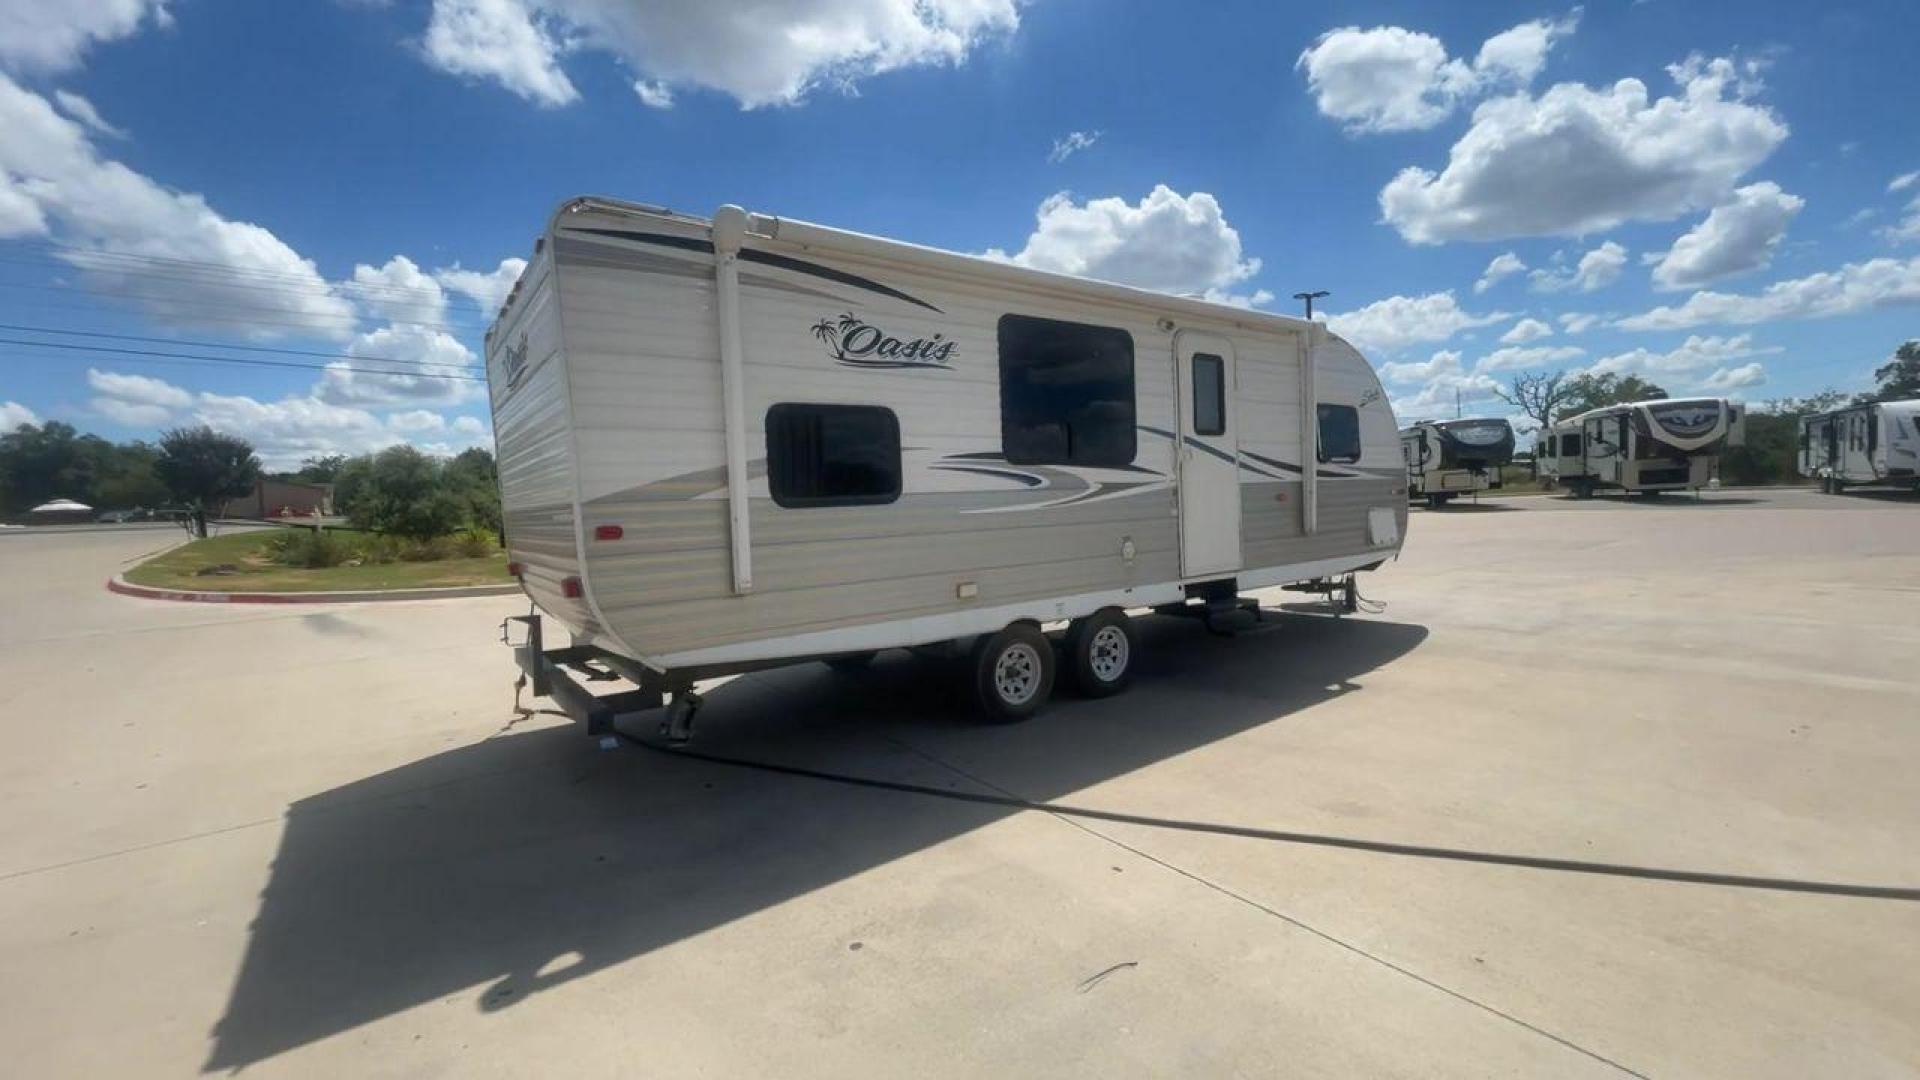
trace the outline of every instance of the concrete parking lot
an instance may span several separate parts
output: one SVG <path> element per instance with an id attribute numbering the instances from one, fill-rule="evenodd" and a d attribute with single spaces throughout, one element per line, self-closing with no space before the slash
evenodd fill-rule
<path id="1" fill-rule="evenodd" d="M 1141 679 L 1122 698 L 1063 701 L 1026 726 L 974 727 L 957 687 L 903 654 L 854 679 L 812 665 L 736 679 L 711 693 L 695 748 L 716 755 L 1053 804 L 1057 812 L 943 799 L 594 744 L 550 714 L 515 721 L 499 620 L 525 607 L 507 598 L 273 609 L 170 604 L 107 594 L 102 579 L 163 541 L 150 531 L 0 538 L 0 1039 L 11 1075 L 488 1076 L 1200 1075 L 1913 1076 L 1920 1068 L 1920 542 L 1920 502 L 1892 498 L 1732 492 L 1644 503 L 1531 498 L 1415 513 L 1403 559 L 1362 582 L 1384 612 L 1342 620 L 1288 612 L 1233 640 L 1180 620 L 1148 619 Z"/>

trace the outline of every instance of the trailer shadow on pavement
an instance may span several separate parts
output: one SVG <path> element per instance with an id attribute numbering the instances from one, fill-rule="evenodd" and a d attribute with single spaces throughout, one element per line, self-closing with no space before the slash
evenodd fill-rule
<path id="1" fill-rule="evenodd" d="M 571 725 L 520 728 L 301 800 L 292 808 L 206 1070 L 238 1069 L 423 1003 L 471 998 L 481 1011 L 506 1010 L 529 996 L 774 906 L 1019 812 L 1014 808 L 831 784 L 635 750 L 600 752 Z M 1188 619 L 1142 619 L 1140 669 L 1129 693 L 1103 701 L 1079 701 L 1061 692 L 1051 710 L 1024 726 L 992 727 L 972 724 L 958 672 L 896 652 L 855 678 L 808 665 L 732 680 L 709 693 L 695 745 L 703 752 L 964 791 L 987 791 L 965 769 L 972 762 L 1000 791 L 1046 802 L 1264 724 L 1314 723 L 1313 705 L 1361 689 L 1363 676 L 1420 645 L 1425 627 L 1385 621 L 1271 613 L 1259 629 L 1232 639 L 1213 637 Z"/>

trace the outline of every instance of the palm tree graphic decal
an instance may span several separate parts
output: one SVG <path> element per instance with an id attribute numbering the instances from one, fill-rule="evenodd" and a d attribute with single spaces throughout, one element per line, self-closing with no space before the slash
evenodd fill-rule
<path id="1" fill-rule="evenodd" d="M 830 357 L 844 365 L 868 368 L 947 368 L 957 352 L 956 344 L 941 333 L 907 338 L 890 333 L 850 312 L 834 317 L 823 318 L 810 327 L 812 335 L 824 344 Z"/>
<path id="2" fill-rule="evenodd" d="M 836 320 L 823 318 L 812 327 L 812 332 L 815 337 L 825 343 L 831 355 L 838 360 L 845 361 L 849 359 L 841 348 L 842 336 L 860 325 L 860 320 L 850 313 L 844 313 Z"/>

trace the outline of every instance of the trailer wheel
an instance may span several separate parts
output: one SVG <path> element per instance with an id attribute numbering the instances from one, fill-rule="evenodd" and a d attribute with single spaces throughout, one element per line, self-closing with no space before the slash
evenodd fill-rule
<path id="1" fill-rule="evenodd" d="M 1089 697 L 1104 697 L 1119 693 L 1130 683 L 1133 672 L 1132 660 L 1137 654 L 1137 636 L 1131 620 L 1124 611 L 1109 608 L 1073 622 L 1068 629 L 1065 639 L 1068 671 L 1077 690 Z"/>
<path id="2" fill-rule="evenodd" d="M 973 687 L 982 720 L 991 723 L 1011 723 L 1028 719 L 1044 705 L 1051 692 L 1055 676 L 1054 647 L 1037 627 L 1026 623 L 1015 623 L 981 640 L 973 654 Z"/>

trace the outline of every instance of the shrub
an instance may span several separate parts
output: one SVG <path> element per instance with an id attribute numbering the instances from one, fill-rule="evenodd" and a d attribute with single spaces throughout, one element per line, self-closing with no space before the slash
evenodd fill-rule
<path id="1" fill-rule="evenodd" d="M 410 540 L 403 543 L 400 547 L 399 556 L 401 560 L 409 562 L 427 562 L 443 560 L 452 556 L 456 547 L 451 538 L 444 536 L 436 536 L 431 538 Z"/>
<path id="2" fill-rule="evenodd" d="M 336 534 L 325 530 L 288 530 L 283 534 L 275 537 L 268 545 L 275 553 L 277 560 L 286 565 L 308 568 L 323 568 L 341 565 L 356 554 L 353 545 Z"/>
<path id="3" fill-rule="evenodd" d="M 497 547 L 497 541 L 494 534 L 484 529 L 476 528 L 467 528 L 455 536 L 454 545 L 459 556 L 469 558 L 483 558 L 489 556 Z"/>
<path id="4" fill-rule="evenodd" d="M 364 564 L 375 565 L 387 565 L 400 560 L 402 543 L 396 538 L 374 534 L 367 534 L 360 537 L 357 546 L 359 557 Z"/>
<path id="5" fill-rule="evenodd" d="M 443 463 L 407 445 L 392 446 L 373 457 L 363 470 L 351 462 L 341 478 L 352 480 L 345 510 L 355 526 L 420 542 L 449 535 L 465 521 L 467 508 L 460 497 L 446 486 Z"/>

